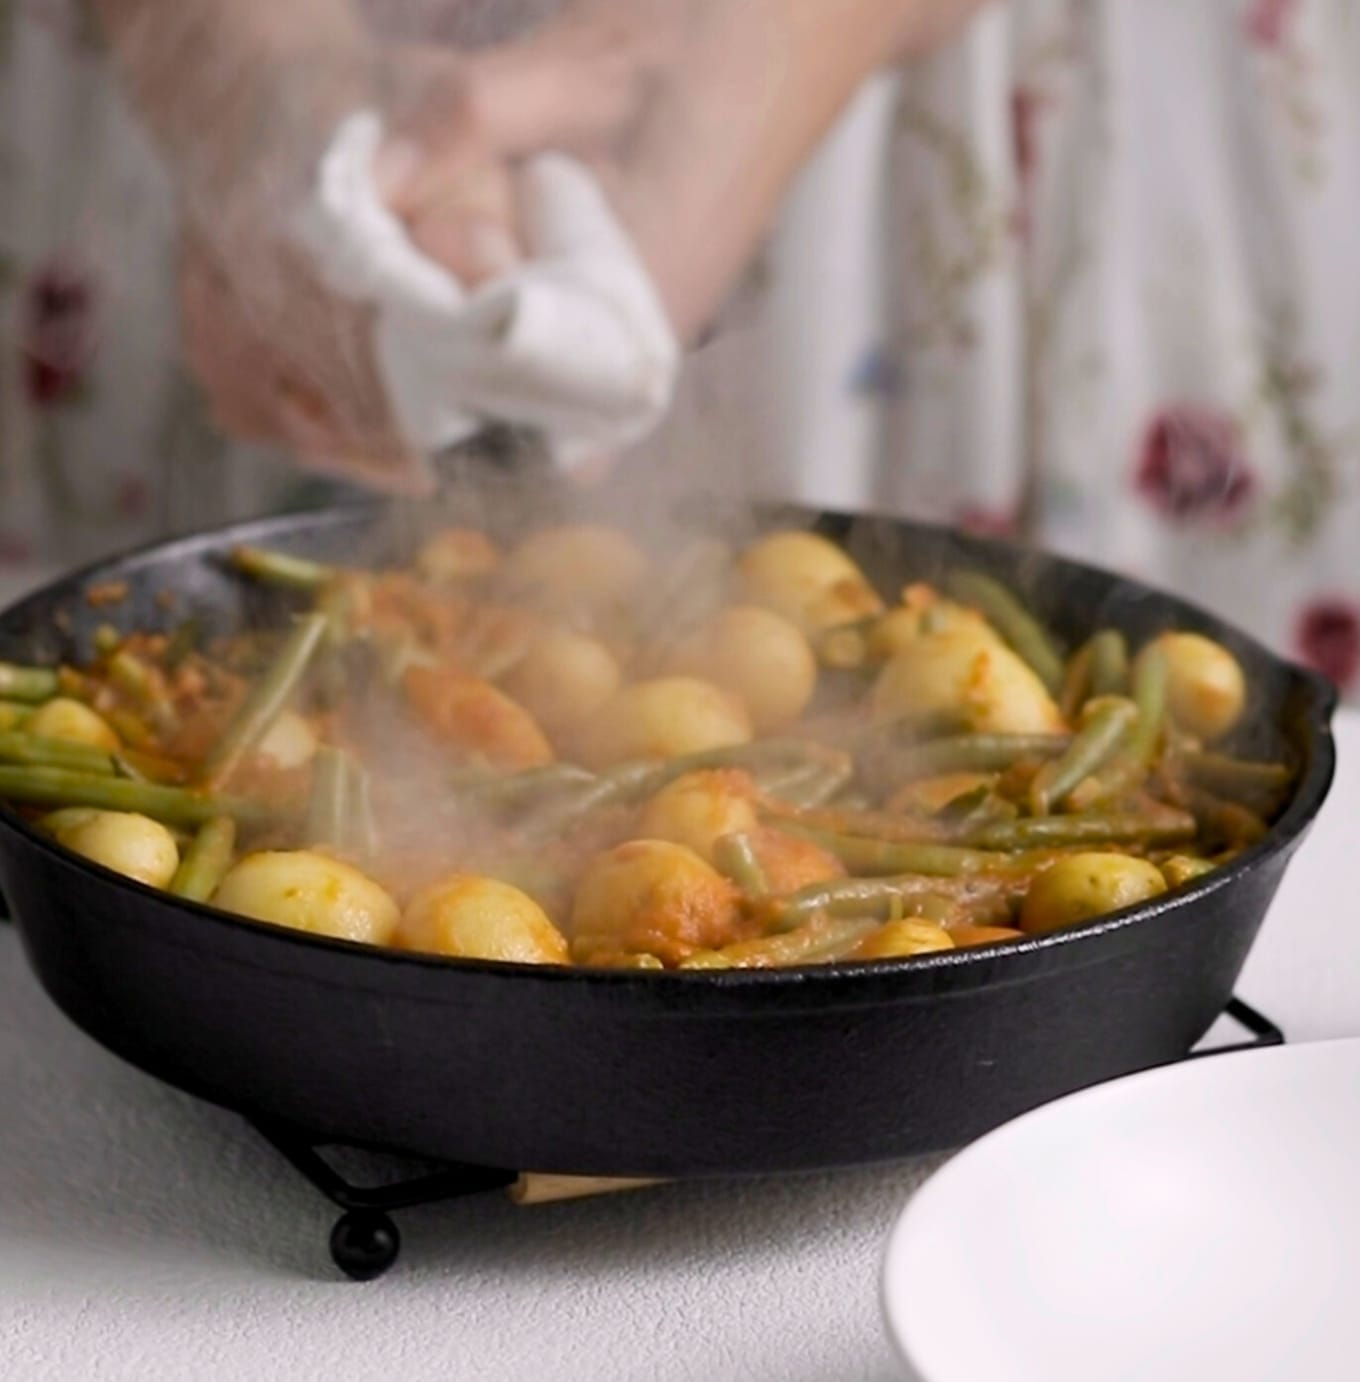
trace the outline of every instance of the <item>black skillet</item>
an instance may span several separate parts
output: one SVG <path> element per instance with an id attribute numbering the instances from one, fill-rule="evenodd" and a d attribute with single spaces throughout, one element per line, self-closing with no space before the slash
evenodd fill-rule
<path id="1" fill-rule="evenodd" d="M 961 1144 L 1027 1109 L 1088 1084 L 1184 1056 L 1223 1008 L 1286 866 L 1326 796 L 1334 766 L 1331 687 L 1185 603 L 1093 569 L 898 521 L 825 518 L 887 589 L 960 561 L 1024 583 L 1037 610 L 1069 638 L 1109 620 L 1140 638 L 1170 626 L 1204 631 L 1232 646 L 1246 666 L 1263 737 L 1277 736 L 1301 766 L 1295 795 L 1266 839 L 1223 871 L 1150 903 L 1084 927 L 1012 944 L 876 965 L 751 972 L 661 974 L 528 968 L 427 958 L 308 937 L 172 900 L 77 859 L 0 806 L 0 880 L 31 963 L 51 997 L 88 1033 L 125 1059 L 190 1092 L 310 1136 L 488 1166 L 598 1175 L 681 1176 L 820 1168 L 889 1160 Z M 338 560 L 367 555 L 382 526 L 369 508 L 267 520 L 166 544 L 66 578 L 0 616 L 0 658 L 42 663 L 80 653 L 108 610 L 92 611 L 82 596 L 95 583 L 127 581 L 130 594 L 113 617 L 131 626 L 164 626 L 192 611 L 225 625 L 270 611 L 276 599 L 229 574 L 220 556 L 245 541 Z M 174 592 L 173 614 L 157 597 Z"/>

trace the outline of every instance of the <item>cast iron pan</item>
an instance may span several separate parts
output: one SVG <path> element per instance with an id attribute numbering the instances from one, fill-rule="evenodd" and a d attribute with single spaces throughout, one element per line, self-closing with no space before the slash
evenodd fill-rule
<path id="1" fill-rule="evenodd" d="M 1184 1056 L 1224 1006 L 1287 863 L 1326 796 L 1334 766 L 1331 687 L 1186 604 L 1096 570 L 912 524 L 827 518 L 887 590 L 960 560 L 1025 583 L 1038 610 L 1074 638 L 1103 618 L 1142 638 L 1171 625 L 1204 631 L 1233 647 L 1247 668 L 1263 735 L 1277 734 L 1302 766 L 1294 797 L 1266 840 L 1215 876 L 1096 924 L 983 951 L 960 951 L 877 965 L 782 971 L 668 974 L 527 968 L 422 957 L 312 938 L 173 900 L 79 860 L 0 807 L 0 880 L 31 963 L 50 996 L 82 1028 L 121 1057 L 185 1090 L 314 1137 L 489 1166 L 562 1173 L 672 1177 L 819 1168 L 889 1160 L 962 1144 L 1023 1111 L 1088 1084 Z M 239 541 L 355 560 L 382 527 L 366 507 L 264 521 L 174 542 L 71 576 L 0 616 L 0 657 L 41 663 L 79 653 L 109 610 L 90 611 L 82 595 L 94 582 L 128 581 L 129 595 L 114 620 L 163 627 L 193 611 L 228 625 L 278 600 L 235 579 L 219 558 Z M 157 598 L 173 591 L 173 613 Z"/>

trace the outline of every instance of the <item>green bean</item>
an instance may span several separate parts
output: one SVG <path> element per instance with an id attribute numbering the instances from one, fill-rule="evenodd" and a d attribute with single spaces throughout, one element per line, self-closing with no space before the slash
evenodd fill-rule
<path id="1" fill-rule="evenodd" d="M 1169 807 L 1159 807 L 1156 811 L 1092 813 L 1021 819 L 991 824 L 966 834 L 963 841 L 979 849 L 1013 852 L 1062 847 L 1120 843 L 1151 845 L 1173 844 L 1192 838 L 1197 830 L 1191 814 Z"/>
<path id="2" fill-rule="evenodd" d="M 911 744 L 966 735 L 973 730 L 973 718 L 967 711 L 955 708 L 910 713 L 882 723 L 865 727 L 856 726 L 854 747 L 861 752 L 870 751 L 886 742 L 890 744 L 905 742 Z"/>
<path id="3" fill-rule="evenodd" d="M 262 583 L 303 593 L 315 593 L 334 576 L 333 568 L 308 559 L 289 554 L 243 545 L 232 549 L 230 564 L 238 571 Z"/>
<path id="4" fill-rule="evenodd" d="M 812 765 L 798 780 L 786 783 L 779 796 L 780 800 L 792 806 L 811 809 L 821 806 L 835 797 L 847 784 L 853 776 L 853 767 L 848 762 L 838 766 Z"/>
<path id="5" fill-rule="evenodd" d="M 878 921 L 870 919 L 843 919 L 815 916 L 810 920 L 785 932 L 727 946 L 718 953 L 737 967 L 775 967 L 830 960 L 850 951 L 878 926 Z"/>
<path id="6" fill-rule="evenodd" d="M 925 897 L 944 897 L 963 905 L 1021 896 L 1029 882 L 1021 872 L 974 875 L 956 880 L 916 875 L 878 878 L 850 878 L 810 885 L 783 898 L 767 900 L 765 918 L 781 931 L 794 928 L 820 913 L 835 917 L 887 920 Z"/>
<path id="7" fill-rule="evenodd" d="M 665 778 L 663 784 L 691 772 L 727 768 L 757 770 L 764 766 L 787 764 L 817 764 L 829 767 L 845 765 L 849 760 L 843 752 L 812 741 L 796 739 L 765 739 L 680 756 L 657 764 L 658 773 Z"/>
<path id="8" fill-rule="evenodd" d="M 1090 695 L 1092 679 L 1092 646 L 1088 641 L 1068 661 L 1059 698 L 1059 711 L 1065 721 L 1071 723 L 1075 721 L 1082 706 Z"/>
<path id="9" fill-rule="evenodd" d="M 8 700 L 34 704 L 42 703 L 58 695 L 60 686 L 59 674 L 56 669 L 24 666 L 0 661 L 0 697 Z"/>
<path id="10" fill-rule="evenodd" d="M 1126 694 L 1129 683 L 1129 656 L 1127 642 L 1123 633 L 1117 630 L 1101 630 L 1090 641 L 1091 657 L 1091 693 L 1097 696 Z"/>
<path id="11" fill-rule="evenodd" d="M 1188 804 L 1198 824 L 1200 833 L 1208 842 L 1234 847 L 1244 847 L 1256 843 L 1268 833 L 1268 826 L 1261 816 L 1247 807 L 1234 802 L 1225 801 L 1202 789 L 1191 789 L 1188 795 Z"/>
<path id="12" fill-rule="evenodd" d="M 1284 794 L 1292 783 L 1294 775 L 1288 766 L 1281 763 L 1244 760 L 1213 752 L 1193 752 L 1184 755 L 1185 774 L 1190 783 L 1216 795 L 1270 811 L 1277 809 Z"/>
<path id="13" fill-rule="evenodd" d="M 208 902 L 232 864 L 236 839 L 236 822 L 229 816 L 217 816 L 207 821 L 200 827 L 169 886 L 169 891 L 176 896 L 198 902 Z"/>
<path id="14" fill-rule="evenodd" d="M 1145 779 L 1157 754 L 1166 725 L 1166 706 L 1168 669 L 1165 656 L 1159 649 L 1148 649 L 1135 663 L 1132 686 L 1132 697 L 1138 713 L 1121 752 L 1108 766 L 1073 788 L 1069 795 L 1068 806 L 1081 812 L 1116 800 L 1129 792 Z"/>
<path id="15" fill-rule="evenodd" d="M 1050 758 L 1062 753 L 1070 742 L 1070 735 L 1008 735 L 970 734 L 936 740 L 904 749 L 895 754 L 885 754 L 874 764 L 864 765 L 899 782 L 959 772 L 1004 770 L 1027 757 Z"/>
<path id="16" fill-rule="evenodd" d="M 34 711 L 31 706 L 14 702 L 8 702 L 0 701 L 0 731 L 13 731 L 21 728 L 23 724 Z"/>
<path id="17" fill-rule="evenodd" d="M 351 837 L 346 843 L 349 851 L 361 862 L 370 861 L 379 851 L 379 844 L 377 820 L 372 800 L 371 777 L 367 769 L 352 756 L 348 756 L 349 796 L 352 806 L 353 832 Z"/>
<path id="18" fill-rule="evenodd" d="M 768 883 L 761 863 L 749 835 L 737 833 L 719 837 L 714 846 L 714 862 L 719 871 L 736 884 L 749 898 L 756 899 L 763 897 L 768 893 Z"/>
<path id="19" fill-rule="evenodd" d="M 108 667 L 110 680 L 134 701 L 147 716 L 158 734 L 168 738 L 177 732 L 179 721 L 163 681 L 155 670 L 127 649 L 120 649 L 109 658 Z"/>
<path id="20" fill-rule="evenodd" d="M 107 752 L 86 744 L 34 736 L 18 731 L 0 732 L 0 763 L 58 768 L 104 776 L 114 775 L 116 768 L 113 756 Z"/>
<path id="21" fill-rule="evenodd" d="M 957 877 L 1013 866 L 1013 861 L 1008 854 L 975 850 L 928 842 L 898 842 L 838 834 L 800 825 L 795 822 L 785 822 L 778 827 L 787 833 L 809 840 L 836 857 L 855 875 L 878 875 L 915 874 L 943 877 Z"/>
<path id="22" fill-rule="evenodd" d="M 204 779 L 214 787 L 227 780 L 243 758 L 265 736 L 292 699 L 324 637 L 328 622 L 325 614 L 313 613 L 301 618 L 271 665 L 257 681 L 204 766 Z"/>
<path id="23" fill-rule="evenodd" d="M 173 632 L 167 644 L 164 656 L 164 665 L 172 672 L 178 669 L 190 655 L 197 650 L 202 639 L 203 633 L 201 621 L 196 618 L 189 618 L 180 623 Z"/>
<path id="24" fill-rule="evenodd" d="M 349 790 L 351 782 L 346 753 L 329 745 L 324 745 L 317 749 L 313 764 L 310 799 L 305 827 L 305 840 L 308 845 L 343 849 L 349 834 Z"/>
<path id="25" fill-rule="evenodd" d="M 0 766 L 0 798 L 25 805 L 55 808 L 77 806 L 145 814 L 169 826 L 195 828 L 218 815 L 230 815 L 241 825 L 265 825 L 275 818 L 275 813 L 261 803 L 183 788 L 136 782 L 121 778 L 81 773 L 64 769 L 18 766 Z"/>
<path id="26" fill-rule="evenodd" d="M 1089 701 L 1081 730 L 1059 757 L 1044 764 L 1031 782 L 1029 797 L 1030 809 L 1035 816 L 1045 816 L 1080 783 L 1103 768 L 1120 748 L 1138 718 L 1138 710 L 1134 703 L 1120 697 L 1108 696 Z"/>
<path id="27" fill-rule="evenodd" d="M 623 765 L 544 806 L 521 822 L 517 832 L 525 842 L 546 843 L 583 822 L 597 811 L 633 802 L 659 788 L 658 764 L 643 762 Z"/>
<path id="28" fill-rule="evenodd" d="M 979 610 L 1012 648 L 1035 672 L 1047 688 L 1055 694 L 1061 690 L 1064 674 L 1064 660 L 1051 635 L 1006 587 L 980 572 L 958 570 L 945 578 L 945 587 L 954 598 Z"/>

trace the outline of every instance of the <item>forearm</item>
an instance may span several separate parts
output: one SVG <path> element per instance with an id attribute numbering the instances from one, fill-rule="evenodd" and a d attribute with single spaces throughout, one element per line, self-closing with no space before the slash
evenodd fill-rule
<path id="1" fill-rule="evenodd" d="M 701 19 L 685 40 L 688 49 L 676 80 L 660 92 L 629 158 L 631 189 L 624 194 L 631 227 L 683 335 L 693 335 L 763 237 L 792 179 L 866 77 L 905 50 L 932 38 L 941 7 L 939 0 L 702 0 Z M 951 16 L 966 7 L 955 3 Z"/>
<path id="2" fill-rule="evenodd" d="M 340 114 L 363 79 L 370 44 L 351 0 L 94 0 L 115 64 L 152 133 L 169 158 L 182 188 L 207 185 L 249 164 L 265 142 L 276 150 L 298 141 L 299 130 L 323 134 L 328 119 Z"/>

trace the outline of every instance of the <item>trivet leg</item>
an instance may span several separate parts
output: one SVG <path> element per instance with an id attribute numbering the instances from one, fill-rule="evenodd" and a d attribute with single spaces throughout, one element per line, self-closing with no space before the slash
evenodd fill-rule
<path id="1" fill-rule="evenodd" d="M 401 1249 L 401 1238 L 395 1223 L 387 1214 L 372 1210 L 350 1210 L 337 1220 L 330 1235 L 330 1251 L 335 1264 L 354 1281 L 370 1281 L 383 1275 L 396 1261 Z"/>

